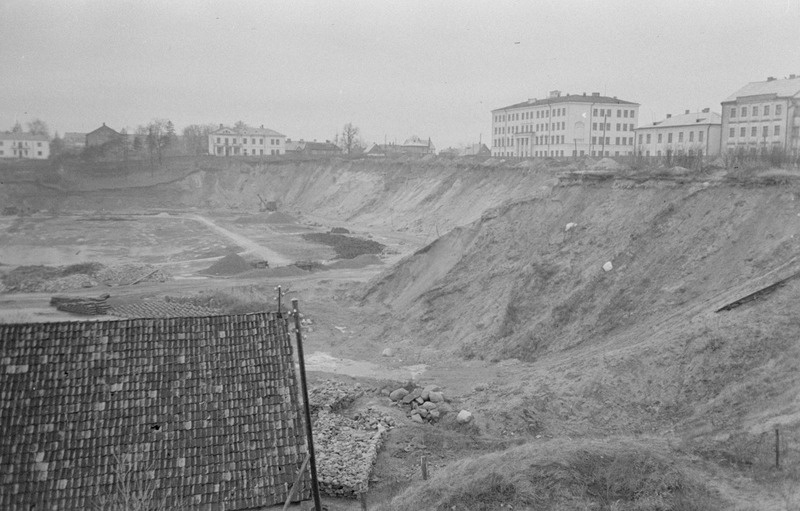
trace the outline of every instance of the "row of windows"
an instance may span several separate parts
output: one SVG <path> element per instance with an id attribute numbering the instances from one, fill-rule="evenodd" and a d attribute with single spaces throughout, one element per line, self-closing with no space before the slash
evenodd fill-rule
<path id="1" fill-rule="evenodd" d="M 690 157 L 697 156 L 702 158 L 703 154 L 703 150 L 698 150 L 695 154 L 695 150 L 689 149 L 686 154 Z M 682 155 L 681 151 L 674 152 L 668 148 L 665 155 L 669 157 L 673 155 L 677 156 Z M 656 153 L 656 157 L 661 157 L 663 152 L 659 149 Z M 645 151 L 645 156 L 649 157 L 651 154 L 650 150 Z"/>
<path id="2" fill-rule="evenodd" d="M 540 157 L 564 157 L 566 153 L 562 150 L 553 150 L 547 151 L 541 150 L 543 151 L 533 151 L 531 155 L 526 152 L 524 154 L 518 155 L 510 151 L 497 151 L 492 154 L 495 156 L 506 156 L 511 157 L 518 156 L 529 157 L 527 156 Z M 591 156 L 611 156 L 611 151 L 591 150 Z M 585 153 L 584 149 L 580 151 L 573 150 L 571 155 L 574 157 L 579 155 L 584 157 Z M 621 156 L 620 151 L 614 151 L 614 156 Z M 631 155 L 632 151 L 627 151 L 622 155 Z"/>
<path id="3" fill-rule="evenodd" d="M 611 131 L 611 123 L 598 123 L 592 122 L 592 131 Z M 616 131 L 634 131 L 634 124 L 624 123 L 615 123 Z"/>
<path id="4" fill-rule="evenodd" d="M 635 110 L 631 109 L 630 110 L 626 109 L 616 109 L 616 117 L 621 118 L 621 117 L 628 118 L 628 117 L 633 118 L 635 117 Z M 612 117 L 612 109 L 599 109 L 595 108 L 593 111 L 593 117 Z"/>
<path id="5" fill-rule="evenodd" d="M 758 137 L 758 126 L 752 126 L 750 130 L 750 137 Z M 761 137 L 769 137 L 769 126 L 764 125 L 762 128 Z M 775 125 L 773 131 L 773 136 L 781 136 L 781 125 Z M 739 129 L 740 137 L 747 137 L 747 127 L 742 127 Z M 733 139 L 736 135 L 736 128 L 729 128 L 729 137 Z"/>
<path id="6" fill-rule="evenodd" d="M 29 156 L 29 151 L 26 149 L 22 149 L 18 151 L 16 149 L 9 155 L 16 156 Z M 37 151 L 37 156 L 43 156 L 43 152 L 41 151 Z M 4 150 L 0 150 L 0 156 L 4 156 L 5 155 Z"/>
<path id="7" fill-rule="evenodd" d="M 504 127 L 494 127 L 494 135 L 500 135 L 508 133 L 513 134 L 520 133 L 565 130 L 567 124 L 563 121 L 551 123 L 543 123 Z M 612 127 L 612 123 L 602 123 L 592 122 L 592 131 L 611 131 Z M 616 131 L 634 131 L 634 124 L 630 123 L 615 123 Z M 583 122 L 580 122 L 575 125 L 575 129 L 583 130 Z"/>
<path id="8" fill-rule="evenodd" d="M 248 149 L 244 147 L 242 154 L 245 156 L 251 155 L 252 156 L 264 155 L 264 149 L 255 149 L 254 147 L 248 155 Z M 223 146 L 216 146 L 216 155 L 225 155 L 225 150 Z M 270 155 L 281 155 L 280 149 L 270 149 Z M 237 149 L 233 153 L 233 155 L 239 155 L 238 148 L 234 148 Z"/>
<path id="9" fill-rule="evenodd" d="M 542 135 L 533 137 L 533 145 L 565 144 L 565 135 Z M 493 147 L 514 147 L 514 139 L 505 137 L 493 139 Z M 634 137 L 614 137 L 614 145 L 634 145 Z M 591 139 L 593 145 L 611 145 L 611 137 L 599 137 L 593 136 Z M 517 142 L 519 146 L 525 146 L 529 145 L 529 139 L 521 139 Z"/>
<path id="10" fill-rule="evenodd" d="M 496 114 L 494 117 L 494 122 L 507 122 L 532 119 L 547 118 L 551 116 L 550 113 L 552 110 L 552 117 L 566 116 L 566 108 L 558 107 L 560 108 L 531 111 L 518 112 L 507 114 Z M 616 109 L 616 117 L 621 118 L 635 118 L 635 109 Z M 598 117 L 613 117 L 612 113 L 612 109 L 593 108 L 593 116 Z"/>
<path id="11" fill-rule="evenodd" d="M 704 142 L 704 136 L 706 134 L 702 131 L 697 131 L 697 142 Z M 688 142 L 695 142 L 695 131 L 688 131 Z M 684 132 L 680 131 L 678 133 L 677 142 L 684 142 Z M 663 143 L 663 133 L 657 133 L 657 143 Z M 667 133 L 667 143 L 673 143 L 673 133 Z M 643 143 L 651 144 L 651 135 L 649 132 L 646 136 L 646 142 Z M 638 135 L 638 143 L 642 145 L 644 133 Z"/>
<path id="12" fill-rule="evenodd" d="M 11 145 L 13 147 L 28 147 L 31 142 L 27 141 L 17 141 L 16 145 L 12 140 Z M 38 141 L 36 144 L 37 147 L 42 147 L 42 142 Z M 4 146 L 4 141 L 0 139 L 0 146 Z"/>
<path id="13" fill-rule="evenodd" d="M 216 137 L 216 143 L 223 143 L 222 140 L 224 138 L 224 144 L 237 144 L 239 139 L 237 137 Z M 280 145 L 280 139 L 270 139 L 270 145 Z M 248 138 L 244 137 L 240 140 L 243 145 L 248 145 Z M 263 137 L 258 139 L 258 144 L 264 145 L 264 141 Z M 256 144 L 256 139 L 251 137 L 251 144 Z"/>
<path id="14" fill-rule="evenodd" d="M 782 104 L 777 104 L 773 105 L 755 105 L 751 106 L 749 111 L 747 106 L 736 107 L 736 106 L 730 108 L 730 118 L 737 118 L 737 108 L 741 117 L 747 117 L 749 112 L 754 117 L 758 117 L 760 115 L 767 116 L 771 115 L 770 112 L 771 106 L 774 106 L 774 115 L 778 116 L 782 114 Z"/>

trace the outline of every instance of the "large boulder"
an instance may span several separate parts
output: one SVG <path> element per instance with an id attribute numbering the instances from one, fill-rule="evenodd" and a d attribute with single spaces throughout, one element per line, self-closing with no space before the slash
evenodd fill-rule
<path id="1" fill-rule="evenodd" d="M 389 394 L 389 396 L 391 400 L 396 402 L 397 401 L 403 400 L 409 393 L 406 389 L 401 387 L 393 391 Z"/>
<path id="2" fill-rule="evenodd" d="M 461 410 L 458 414 L 456 418 L 457 422 L 463 424 L 469 423 L 473 418 L 473 417 L 472 413 L 466 410 Z"/>

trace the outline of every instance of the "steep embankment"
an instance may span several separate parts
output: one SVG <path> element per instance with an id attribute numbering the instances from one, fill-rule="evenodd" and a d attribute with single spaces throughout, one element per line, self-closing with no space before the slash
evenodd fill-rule
<path id="1" fill-rule="evenodd" d="M 640 431 L 682 424 L 710 432 L 730 423 L 759 433 L 780 417 L 791 423 L 800 422 L 798 359 L 800 352 L 800 324 L 791 308 L 800 295 L 800 282 L 793 280 L 767 298 L 728 312 L 715 313 L 721 306 L 800 270 L 794 259 L 800 252 L 800 186 L 751 187 L 619 180 L 610 182 L 557 187 L 545 198 L 524 200 L 492 210 L 476 222 L 453 231 L 408 258 L 370 284 L 364 303 L 380 303 L 399 319 L 386 327 L 385 338 L 414 345 L 423 359 L 442 358 L 448 353 L 488 359 L 518 358 L 532 363 L 524 371 L 525 382 L 508 381 L 502 395 L 520 395 L 504 402 L 504 411 L 529 409 L 543 426 L 575 432 L 603 429 Z M 610 272 L 601 268 L 608 260 L 614 265 Z"/>
<path id="2" fill-rule="evenodd" d="M 164 160 L 163 165 L 151 168 L 145 163 L 87 165 L 79 162 L 71 162 L 58 167 L 47 164 L 17 172 L 7 186 L 0 185 L 0 194 L 4 193 L 18 205 L 36 209 L 79 210 L 94 209 L 115 210 L 169 209 L 195 207 L 255 212 L 260 209 L 262 200 L 276 202 L 280 210 L 301 214 L 308 219 L 379 227 L 397 231 L 408 229 L 435 238 L 454 227 L 476 220 L 483 211 L 512 199 L 541 196 L 556 182 L 550 172 L 482 164 L 476 160 L 417 159 L 405 160 L 348 160 L 336 158 L 304 161 L 280 161 L 260 162 L 208 157 L 181 157 Z M 13 176 L 12 170 L 3 173 L 7 179 Z"/>

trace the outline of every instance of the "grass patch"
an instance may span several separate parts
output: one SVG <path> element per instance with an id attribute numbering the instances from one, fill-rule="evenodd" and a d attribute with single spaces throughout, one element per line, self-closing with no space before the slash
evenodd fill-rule
<path id="1" fill-rule="evenodd" d="M 300 235 L 304 240 L 326 245 L 331 246 L 336 253 L 336 258 L 345 259 L 351 259 L 364 254 L 381 254 L 385 247 L 383 244 L 370 240 L 340 234 L 324 233 L 308 233 Z"/>
<path id="2" fill-rule="evenodd" d="M 724 508 L 725 504 L 700 483 L 698 474 L 675 458 L 639 443 L 611 444 L 605 442 L 554 440 L 549 442 L 538 442 L 459 461 L 440 471 L 429 481 L 409 488 L 379 509 L 385 511 L 421 509 L 481 511 L 505 508 L 547 510 L 602 509 L 620 511 L 670 510 L 693 511 L 710 511 Z"/>

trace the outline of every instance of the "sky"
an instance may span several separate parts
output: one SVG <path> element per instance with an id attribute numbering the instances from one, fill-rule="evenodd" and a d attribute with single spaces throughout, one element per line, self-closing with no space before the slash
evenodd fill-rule
<path id="1" fill-rule="evenodd" d="M 190 124 L 232 124 L 239 120 L 278 131 L 293 139 L 330 140 L 347 122 L 358 126 L 364 143 L 402 142 L 412 135 L 429 138 L 438 149 L 491 140 L 491 110 L 545 95 L 552 89 L 568 93 L 597 92 L 640 104 L 640 125 L 663 119 L 666 114 L 708 108 L 718 112 L 722 101 L 745 83 L 800 73 L 800 0 L 639 0 L 345 1 L 333 0 L 249 1 L 0 0 L 0 131 L 40 118 L 57 132 L 88 132 L 103 124 L 130 132 L 156 118 L 171 120 L 179 130 Z"/>

